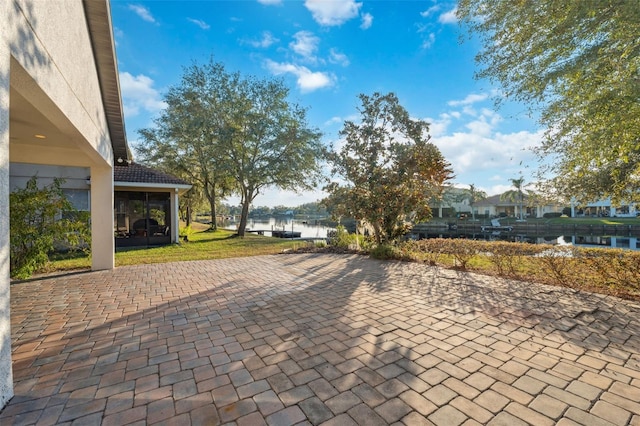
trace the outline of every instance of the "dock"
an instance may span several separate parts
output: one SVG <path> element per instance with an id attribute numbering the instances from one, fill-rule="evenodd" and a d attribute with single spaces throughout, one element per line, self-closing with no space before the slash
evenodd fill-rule
<path id="1" fill-rule="evenodd" d="M 259 235 L 265 235 L 265 233 L 270 233 L 272 237 L 283 238 L 301 238 L 301 232 L 296 231 L 274 230 L 270 230 L 264 229 L 266 230 L 246 230 L 245 232 L 251 233 L 255 233 Z"/>

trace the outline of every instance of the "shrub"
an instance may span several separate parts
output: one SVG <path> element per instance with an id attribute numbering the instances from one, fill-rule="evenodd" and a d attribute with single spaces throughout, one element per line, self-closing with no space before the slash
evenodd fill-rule
<path id="1" fill-rule="evenodd" d="M 315 240 L 313 243 L 316 248 L 323 248 L 327 247 L 328 244 L 327 243 L 325 240 Z"/>
<path id="2" fill-rule="evenodd" d="M 562 213 L 560 212 L 546 212 L 548 213 L 544 213 L 543 216 L 545 218 L 557 218 L 561 217 Z"/>
<path id="3" fill-rule="evenodd" d="M 482 245 L 481 251 L 486 254 L 490 263 L 494 265 L 498 274 L 502 276 L 519 277 L 527 273 L 523 269 L 524 259 L 535 255 L 544 250 L 540 245 L 534 245 L 526 243 L 518 243 L 499 241 L 489 242 Z"/>
<path id="4" fill-rule="evenodd" d="M 432 242 L 436 239 L 424 239 L 420 240 L 409 240 L 402 243 L 403 250 L 408 252 L 413 260 L 426 263 L 432 266 L 437 265 L 440 260 L 441 253 L 438 246 Z"/>
<path id="5" fill-rule="evenodd" d="M 365 250 L 369 247 L 369 243 L 365 237 L 361 235 L 352 234 L 348 232 L 344 226 L 339 225 L 336 227 L 336 231 L 329 235 L 329 245 L 338 248 L 348 250 L 354 250 L 359 246 L 361 250 Z"/>
<path id="6" fill-rule="evenodd" d="M 640 252 L 618 249 L 586 248 L 570 246 L 556 246 L 544 244 L 515 243 L 498 241 L 493 242 L 458 239 L 433 238 L 414 241 L 407 241 L 394 246 L 380 246 L 371 252 L 376 258 L 422 261 L 431 265 L 454 262 L 454 267 L 466 270 L 474 258 L 479 259 L 474 264 L 474 269 L 482 271 L 491 268 L 497 275 L 517 278 L 554 285 L 591 290 L 624 297 L 640 299 Z"/>
<path id="7" fill-rule="evenodd" d="M 637 292 L 640 288 L 640 253 L 621 249 L 600 249 L 596 248 L 590 249 L 582 248 L 582 253 L 583 267 L 589 268 L 591 275 L 591 280 L 594 286 L 607 288 L 617 293 L 620 291 L 620 287 L 624 286 L 629 290 Z"/>
<path id="8" fill-rule="evenodd" d="M 373 258 L 385 260 L 390 259 L 402 259 L 403 257 L 400 250 L 393 246 L 388 244 L 380 244 L 371 250 L 370 254 Z"/>
<path id="9" fill-rule="evenodd" d="M 189 239 L 195 232 L 191 225 L 188 225 L 184 227 L 180 227 L 179 232 L 179 237 L 186 242 L 187 241 L 189 241 Z"/>
<path id="10" fill-rule="evenodd" d="M 54 251 L 56 245 L 64 247 L 69 250 L 89 250 L 85 242 L 90 240 L 90 232 L 88 224 L 88 214 L 75 210 L 71 204 L 65 197 L 61 188 L 62 180 L 56 178 L 52 184 L 39 189 L 37 183 L 37 177 L 33 176 L 27 183 L 26 188 L 16 190 L 10 194 L 10 273 L 12 277 L 22 279 L 27 278 L 47 263 L 49 254 Z"/>
<path id="11" fill-rule="evenodd" d="M 565 286 L 573 287 L 580 286 L 580 279 L 575 275 L 574 266 L 576 259 L 580 254 L 579 249 L 569 246 L 543 246 L 547 248 L 537 255 L 542 271 L 551 279 L 551 283 L 559 284 Z"/>

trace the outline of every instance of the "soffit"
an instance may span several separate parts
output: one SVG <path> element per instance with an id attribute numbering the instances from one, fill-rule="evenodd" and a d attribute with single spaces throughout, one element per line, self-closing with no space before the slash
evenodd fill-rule
<path id="1" fill-rule="evenodd" d="M 121 158 L 126 161 L 131 159 L 131 154 L 127 143 L 119 83 L 115 45 L 113 37 L 110 9 L 108 0 L 84 0 L 85 13 L 91 38 L 101 91 L 115 159 Z"/>

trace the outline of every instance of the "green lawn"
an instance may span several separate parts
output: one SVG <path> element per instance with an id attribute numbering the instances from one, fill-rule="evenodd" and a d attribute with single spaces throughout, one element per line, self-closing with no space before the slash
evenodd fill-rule
<path id="1" fill-rule="evenodd" d="M 304 242 L 249 234 L 243 238 L 234 237 L 234 231 L 219 230 L 215 232 L 196 232 L 189 237 L 189 242 L 184 242 L 161 247 L 121 249 L 115 253 L 115 260 L 116 266 L 151 263 L 159 263 L 194 260 L 217 259 L 280 253 L 288 249 L 294 249 L 308 243 Z M 49 272 L 90 268 L 91 260 L 85 255 L 56 255 L 43 272 Z"/>

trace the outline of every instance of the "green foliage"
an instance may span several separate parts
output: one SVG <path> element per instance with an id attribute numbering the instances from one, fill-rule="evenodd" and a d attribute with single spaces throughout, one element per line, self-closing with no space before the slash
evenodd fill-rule
<path id="1" fill-rule="evenodd" d="M 314 246 L 317 248 L 324 248 L 328 246 L 327 242 L 324 240 L 316 240 L 318 241 L 314 241 Z"/>
<path id="2" fill-rule="evenodd" d="M 480 246 L 477 241 L 473 240 L 457 239 L 449 239 L 445 245 L 440 249 L 440 253 L 454 257 L 454 267 L 465 270 L 471 261 L 480 251 Z"/>
<path id="3" fill-rule="evenodd" d="M 347 120 L 339 135 L 345 139 L 345 143 L 339 152 L 327 152 L 327 158 L 332 167 L 332 175 L 340 177 L 340 182 L 331 182 L 325 189 L 330 195 L 325 201 L 335 217 L 349 217 L 364 221 L 371 227 L 375 241 L 379 244 L 396 240 L 407 232 L 411 221 L 425 221 L 431 217 L 431 211 L 428 205 L 429 200 L 440 196 L 443 186 L 452 176 L 450 167 L 436 146 L 429 142 L 428 125 L 425 121 L 412 119 L 407 111 L 400 105 L 395 93 L 384 95 L 375 92 L 371 97 L 363 94 L 359 96 L 362 103 L 360 124 Z"/>
<path id="4" fill-rule="evenodd" d="M 475 220 L 476 218 L 475 213 L 474 206 L 476 202 L 487 198 L 487 193 L 477 188 L 474 184 L 470 184 L 467 193 L 466 199 L 468 199 L 469 205 L 471 209 L 472 213 L 472 219 Z"/>
<path id="5" fill-rule="evenodd" d="M 411 259 L 405 259 L 403 251 L 402 251 L 395 246 L 390 244 L 382 244 L 378 245 L 370 251 L 370 256 L 377 259 L 386 260 L 390 259 L 407 260 L 413 260 Z"/>
<path id="6" fill-rule="evenodd" d="M 548 189 L 583 202 L 609 197 L 615 202 L 639 200 L 640 196 L 640 56 L 640 8 L 637 0 L 603 0 L 595 1 L 573 0 L 506 1 L 502 0 L 461 0 L 458 5 L 458 16 L 471 33 L 480 35 L 483 47 L 476 59 L 485 67 L 478 73 L 478 78 L 487 78 L 502 85 L 501 97 L 522 102 L 536 115 L 547 132 L 539 152 L 541 156 L 551 158 L 548 169 L 555 176 Z"/>
<path id="7" fill-rule="evenodd" d="M 61 188 L 62 180 L 56 179 L 52 184 L 39 189 L 35 175 L 27 183 L 25 189 L 18 189 L 10 194 L 10 269 L 12 277 L 22 279 L 27 278 L 48 262 L 48 256 L 56 247 L 72 250 L 86 250 L 86 241 L 90 241 L 90 231 L 88 225 L 88 213 L 75 210 L 72 205 L 65 197 Z"/>
<path id="8" fill-rule="evenodd" d="M 524 218 L 524 212 L 523 205 L 525 193 L 524 184 L 524 177 L 516 178 L 509 179 L 515 189 L 509 190 L 503 193 L 500 197 L 500 199 L 512 202 L 518 202 L 520 219 L 523 220 Z"/>
<path id="9" fill-rule="evenodd" d="M 342 249 L 353 249 L 358 243 L 362 242 L 363 237 L 358 235 L 349 233 L 344 226 L 338 225 L 334 234 L 329 238 L 329 244 L 334 247 Z"/>
<path id="10" fill-rule="evenodd" d="M 181 227 L 179 229 L 179 237 L 185 241 L 189 241 L 190 237 L 194 234 L 195 234 L 195 231 L 191 225 L 187 225 L 189 226 Z"/>

